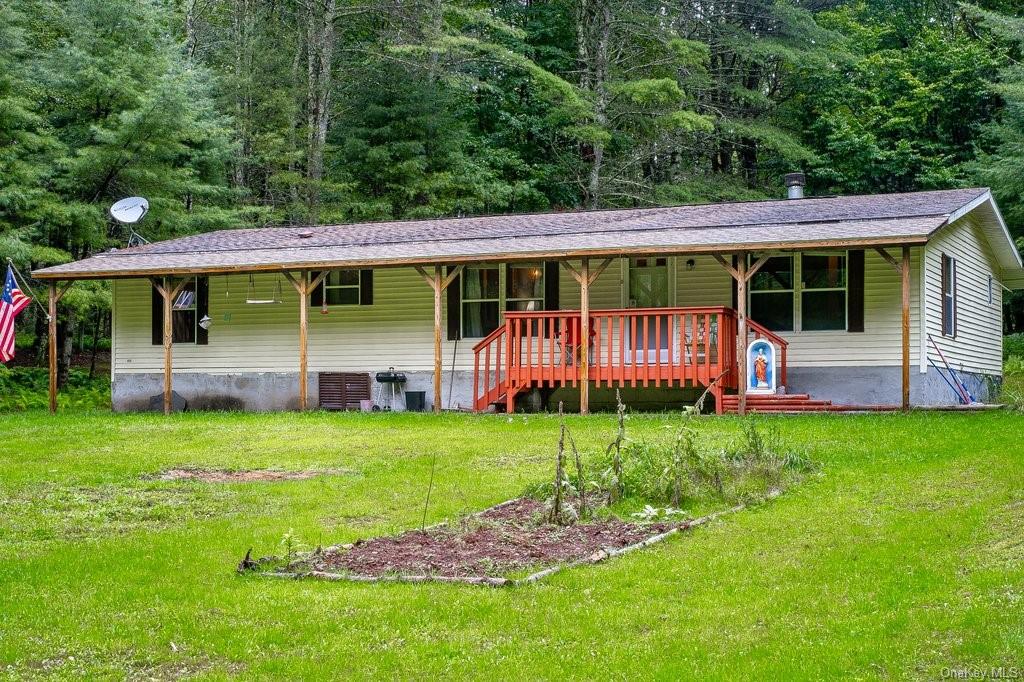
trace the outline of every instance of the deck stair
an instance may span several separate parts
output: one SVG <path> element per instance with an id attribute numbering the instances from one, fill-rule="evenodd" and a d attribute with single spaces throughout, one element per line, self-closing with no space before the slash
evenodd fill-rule
<path id="1" fill-rule="evenodd" d="M 902 406 L 894 404 L 835 404 L 828 400 L 817 400 L 806 394 L 779 394 L 755 395 L 747 394 L 747 413 L 762 413 L 793 414 L 812 412 L 847 413 L 882 412 L 898 411 Z M 723 412 L 733 414 L 737 413 L 738 395 L 732 394 L 723 396 Z"/>
<path id="2" fill-rule="evenodd" d="M 746 400 L 747 412 L 780 413 L 814 412 L 829 411 L 834 407 L 831 401 L 813 399 L 807 394 L 748 394 Z M 723 404 L 724 412 L 732 414 L 737 412 L 739 395 L 735 394 L 723 396 Z"/>

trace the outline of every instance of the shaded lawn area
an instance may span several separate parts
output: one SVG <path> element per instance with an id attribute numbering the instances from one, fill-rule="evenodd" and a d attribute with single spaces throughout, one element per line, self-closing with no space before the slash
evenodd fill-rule
<path id="1" fill-rule="evenodd" d="M 605 677 L 938 678 L 943 668 L 1021 666 L 1024 642 L 1024 416 L 1010 413 L 775 417 L 787 442 L 806 445 L 823 472 L 775 501 L 604 565 L 566 571 L 537 586 L 511 590 L 442 585 L 369 585 L 274 581 L 233 574 L 246 549 L 275 554 L 288 530 L 306 544 L 345 542 L 418 526 L 433 454 L 438 464 L 428 523 L 504 501 L 550 475 L 558 422 L 552 417 L 375 414 L 114 416 L 106 413 L 49 415 L 0 414 L 0 675 L 266 677 L 601 678 Z M 142 479 L 162 469 L 182 466 L 345 470 L 342 475 L 299 481 L 215 484 Z M 611 415 L 568 418 L 582 450 L 593 454 L 613 436 Z M 630 436 L 664 436 L 678 415 L 632 416 Z M 733 418 L 708 418 L 699 427 L 708 433 L 738 431 Z"/>

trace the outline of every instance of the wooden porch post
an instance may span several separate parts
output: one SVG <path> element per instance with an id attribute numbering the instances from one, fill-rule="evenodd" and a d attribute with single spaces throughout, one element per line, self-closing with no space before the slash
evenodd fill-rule
<path id="1" fill-rule="evenodd" d="M 445 277 L 443 273 L 442 265 L 435 263 L 433 274 L 429 273 L 420 266 L 415 266 L 417 270 L 434 292 L 434 349 L 433 412 L 438 415 L 442 410 L 442 337 L 443 309 L 442 300 L 444 291 L 456 280 L 464 268 L 464 264 L 457 266 Z"/>
<path id="2" fill-rule="evenodd" d="M 911 374 L 910 361 L 910 333 L 911 325 L 910 321 L 911 253 L 909 246 L 902 246 L 902 261 L 900 270 L 902 286 L 902 408 L 905 412 L 910 410 L 910 378 Z"/>
<path id="3" fill-rule="evenodd" d="M 581 300 L 580 307 L 581 322 L 580 326 L 581 332 L 580 349 L 580 414 L 589 414 L 589 336 L 590 332 L 589 309 L 589 290 L 591 282 L 589 263 L 589 259 L 585 257 L 581 260 L 580 279 Z"/>
<path id="4" fill-rule="evenodd" d="M 299 410 L 304 412 L 307 408 L 308 400 L 308 289 L 309 279 L 307 270 L 300 273 L 299 310 Z"/>
<path id="5" fill-rule="evenodd" d="M 740 252 L 737 264 L 737 346 L 736 350 L 737 358 L 738 394 L 737 411 L 739 416 L 744 416 L 746 412 L 747 373 L 746 358 L 747 332 L 747 256 L 745 252 Z"/>
<path id="6" fill-rule="evenodd" d="M 52 282 L 48 286 L 48 344 L 49 366 L 49 412 L 55 415 L 57 408 L 57 351 L 56 346 L 57 338 L 57 288 L 56 283 Z"/>
<path id="7" fill-rule="evenodd" d="M 434 268 L 434 317 L 434 366 L 433 389 L 433 410 L 435 414 L 441 413 L 442 389 L 442 332 L 443 314 L 442 297 L 443 289 L 442 268 L 440 264 L 436 264 Z"/>
<path id="8" fill-rule="evenodd" d="M 172 320 L 173 302 L 189 279 L 185 278 L 172 287 L 170 277 L 164 282 L 154 276 L 150 281 L 160 294 L 162 298 L 163 308 L 163 332 L 164 368 L 163 412 L 166 416 L 172 413 L 172 361 L 173 329 Z"/>
<path id="9" fill-rule="evenodd" d="M 563 261 L 562 265 L 568 270 L 576 282 L 580 285 L 581 297 L 580 313 L 581 317 L 580 332 L 581 336 L 580 345 L 580 362 L 579 367 L 581 384 L 580 395 L 580 414 L 589 414 L 589 381 L 590 377 L 589 358 L 590 341 L 589 298 L 589 288 L 600 277 L 613 261 L 613 258 L 607 258 L 591 271 L 589 258 L 584 257 L 581 261 L 581 267 L 578 271 L 569 261 Z"/>
<path id="10" fill-rule="evenodd" d="M 284 271 L 286 278 L 291 282 L 299 297 L 299 411 L 306 411 L 308 404 L 308 318 L 309 296 L 313 289 L 320 285 L 328 273 L 326 271 L 319 273 L 313 281 L 309 281 L 309 271 L 301 271 L 297 279 L 291 272 Z"/>
<path id="11" fill-rule="evenodd" d="M 884 260 L 894 267 L 901 279 L 902 344 L 901 342 L 902 395 L 901 406 L 904 411 L 909 411 L 911 406 L 910 397 L 910 321 L 911 253 L 910 246 L 904 245 L 902 249 L 902 259 L 898 260 L 889 254 L 884 247 L 876 246 L 875 250 Z"/>

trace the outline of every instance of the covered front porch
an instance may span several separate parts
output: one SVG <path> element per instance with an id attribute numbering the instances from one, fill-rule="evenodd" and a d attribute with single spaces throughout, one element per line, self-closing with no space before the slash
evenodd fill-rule
<path id="1" fill-rule="evenodd" d="M 717 413 L 725 412 L 725 393 L 738 391 L 738 311 L 725 307 L 667 307 L 591 311 L 587 323 L 588 346 L 582 344 L 584 324 L 579 311 L 506 312 L 504 323 L 474 347 L 474 410 L 483 412 L 494 406 L 513 413 L 517 395 L 535 388 L 546 394 L 565 387 L 580 389 L 585 385 L 601 388 L 695 388 L 713 396 Z M 752 339 L 766 339 L 778 349 L 780 362 L 777 368 L 780 388 L 786 386 L 788 341 L 759 324 L 748 320 L 744 349 Z"/>
<path id="2" fill-rule="evenodd" d="M 716 412 L 787 411 L 865 409 L 909 409 L 910 402 L 912 263 L 909 245 L 896 257 L 880 246 L 871 252 L 872 318 L 893 315 L 898 324 L 889 328 L 899 335 L 889 352 L 899 360 L 895 390 L 879 390 L 870 401 L 841 395 L 836 403 L 803 392 L 789 383 L 790 337 L 750 318 L 749 307 L 769 280 L 796 277 L 793 264 L 801 259 L 800 252 L 781 250 L 701 255 L 676 255 L 681 277 L 671 298 L 636 298 L 634 273 L 666 260 L 659 254 L 628 259 L 629 270 L 622 269 L 623 300 L 631 306 L 591 308 L 591 285 L 608 268 L 611 258 L 593 264 L 586 258 L 561 264 L 579 287 L 579 306 L 571 309 L 541 310 L 507 310 L 497 326 L 473 347 L 473 409 L 513 411 L 526 393 L 545 402 L 560 389 L 571 389 L 571 403 L 578 393 L 580 412 L 589 411 L 591 389 L 601 389 L 605 398 L 615 388 L 651 396 L 660 389 L 686 389 L 692 400 L 711 398 Z M 840 249 L 836 244 L 830 251 L 804 252 L 801 278 L 810 281 L 812 263 L 828 260 L 832 265 L 828 275 L 841 284 L 841 317 L 831 331 L 798 333 L 797 361 L 806 365 L 809 347 L 819 359 L 830 340 L 846 345 L 859 337 L 848 332 L 863 331 L 864 251 Z M 746 351 L 754 340 L 764 340 L 775 349 L 773 392 L 747 393 L 753 373 Z M 733 283 L 732 305 L 668 305 L 677 302 L 722 297 L 720 279 L 713 276 L 714 269 Z M 829 366 L 843 367 L 842 346 L 827 352 Z M 805 329 L 809 328 L 809 303 L 820 300 L 809 294 L 804 307 Z M 711 295 L 687 285 L 709 283 L 717 292 Z M 795 295 L 782 293 L 788 309 Z M 876 287 L 884 280 L 890 281 L 888 292 Z M 819 376 L 832 370 L 823 367 L 815 371 Z M 879 335 L 871 333 L 869 343 L 876 343 Z"/>

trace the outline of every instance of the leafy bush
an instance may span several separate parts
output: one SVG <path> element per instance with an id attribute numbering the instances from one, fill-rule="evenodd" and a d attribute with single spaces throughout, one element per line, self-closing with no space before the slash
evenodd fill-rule
<path id="1" fill-rule="evenodd" d="M 526 494 L 547 500 L 553 519 L 560 523 L 573 523 L 577 512 L 581 518 L 595 509 L 587 500 L 592 497 L 615 509 L 622 506 L 642 509 L 632 515 L 648 518 L 687 513 L 680 507 L 710 503 L 752 503 L 783 490 L 814 470 L 815 465 L 807 456 L 785 445 L 775 424 L 751 418 L 741 421 L 741 431 L 730 439 L 711 442 L 700 430 L 701 418 L 687 413 L 668 438 L 634 440 L 626 434 L 625 406 L 619 401 L 617 435 L 607 449 L 587 466 L 583 465 L 574 441 L 563 420 L 554 480 L 534 486 Z M 565 467 L 562 447 L 568 444 L 576 466 Z M 566 471 L 575 467 L 575 477 Z"/>
<path id="2" fill-rule="evenodd" d="M 12 368 L 0 367 L 0 412 L 44 409 L 48 408 L 48 372 L 47 368 L 29 367 L 18 367 Z M 70 373 L 67 385 L 61 388 L 58 398 L 60 407 L 86 409 L 107 408 L 110 404 L 110 392 L 109 379 L 105 376 L 89 379 L 87 371 L 81 369 L 73 368 Z"/>
<path id="3" fill-rule="evenodd" d="M 1017 377 L 1024 376 L 1024 356 L 1011 356 L 1004 361 L 1004 375 L 1010 377 Z"/>
<path id="4" fill-rule="evenodd" d="M 1024 358 L 1024 333 L 1007 335 L 1003 337 L 1003 359 L 1007 360 L 1015 357 L 1020 358 Z"/>
<path id="5" fill-rule="evenodd" d="M 624 498 L 645 503 L 669 505 L 676 508 L 709 500 L 721 500 L 733 503 L 760 500 L 772 491 L 782 489 L 813 469 L 813 464 L 807 457 L 785 447 L 776 429 L 753 418 L 742 421 L 742 431 L 734 441 L 724 446 L 702 442 L 697 419 L 689 418 L 681 425 L 670 440 L 627 440 L 623 447 L 621 484 Z M 611 466 L 610 458 L 606 457 L 598 464 L 603 476 L 607 476 Z"/>

